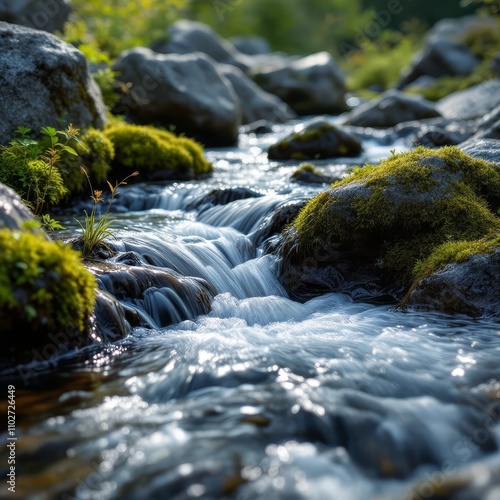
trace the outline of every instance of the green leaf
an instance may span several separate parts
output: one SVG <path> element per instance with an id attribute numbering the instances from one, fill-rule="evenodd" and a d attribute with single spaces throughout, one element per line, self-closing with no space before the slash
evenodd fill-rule
<path id="1" fill-rule="evenodd" d="M 31 132 L 32 129 L 28 127 L 20 126 L 18 126 L 15 131 L 15 133 L 20 135 L 23 137 Z"/>
<path id="2" fill-rule="evenodd" d="M 72 147 L 65 145 L 61 148 L 61 149 L 72 155 L 77 156 L 78 156 L 78 154 Z"/>

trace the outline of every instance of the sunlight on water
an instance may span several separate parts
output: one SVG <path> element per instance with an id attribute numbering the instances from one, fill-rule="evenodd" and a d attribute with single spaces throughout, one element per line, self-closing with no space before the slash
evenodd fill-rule
<path id="1" fill-rule="evenodd" d="M 326 187 L 296 184 L 289 177 L 299 163 L 274 165 L 266 160 L 265 147 L 291 128 L 283 126 L 268 136 L 242 136 L 240 148 L 207 152 L 217 169 L 213 178 L 198 182 L 126 186 L 117 200 L 117 239 L 109 242 L 117 253 L 113 260 L 132 254 L 145 266 L 169 269 L 186 276 L 206 279 L 217 290 L 210 313 L 160 329 L 140 329 L 114 345 L 93 346 L 53 361 L 36 360 L 17 371 L 27 390 L 18 394 L 18 410 L 25 424 L 19 430 L 18 450 L 19 472 L 18 489 L 23 498 L 133 499 L 252 499 L 373 500 L 420 499 L 418 488 L 436 488 L 432 474 L 441 473 L 440 482 L 467 477 L 465 467 L 475 465 L 474 477 L 484 477 L 500 465 L 498 450 L 500 327 L 496 322 L 435 314 L 401 313 L 388 306 L 359 303 L 342 294 L 329 294 L 301 303 L 290 300 L 276 276 L 274 256 L 259 254 L 249 236 L 269 214 L 286 202 L 307 199 Z M 247 186 L 266 196 L 238 200 L 197 212 L 191 204 L 213 189 Z M 355 163 L 322 161 L 321 166 L 342 175 Z M 391 145 L 368 144 L 370 158 L 388 156 Z M 146 307 L 153 315 L 167 295 L 150 293 Z M 77 233 L 77 224 L 69 225 L 68 234 Z M 180 297 L 170 290 L 172 302 Z"/>

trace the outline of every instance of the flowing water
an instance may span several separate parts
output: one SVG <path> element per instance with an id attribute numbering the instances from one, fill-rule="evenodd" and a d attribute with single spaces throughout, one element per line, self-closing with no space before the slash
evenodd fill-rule
<path id="1" fill-rule="evenodd" d="M 40 356 L 18 370 L 2 373 L 2 381 L 16 386 L 16 495 L 8 492 L 5 480 L 0 488 L 3 497 L 38 499 L 275 499 L 360 500 L 369 499 L 472 498 L 465 488 L 489 485 L 500 463 L 498 450 L 500 323 L 463 317 L 396 311 L 393 307 L 355 302 L 343 294 L 328 294 L 301 304 L 290 300 L 276 277 L 274 257 L 254 244 L 256 229 L 280 205 L 309 198 L 327 186 L 300 184 L 289 179 L 299 162 L 269 162 L 265 148 L 297 123 L 292 122 L 264 135 L 242 134 L 238 148 L 206 150 L 215 168 L 214 176 L 201 181 L 123 186 L 115 203 L 117 239 L 113 244 L 119 255 L 133 250 L 149 264 L 207 280 L 217 291 L 210 313 L 166 327 L 141 328 L 112 345 L 96 345 L 47 360 Z M 381 145 L 366 139 L 363 159 L 314 162 L 322 171 L 342 177 L 352 165 L 387 157 L 390 149 L 405 149 L 404 144 Z M 261 195 L 199 210 L 192 209 L 194 202 L 214 189 L 247 187 Z M 78 233 L 72 213 L 61 217 L 69 236 Z M 149 312 L 164 299 L 150 296 Z M 494 500 L 499 491 L 491 488 L 483 499 Z M 6 462 L 0 465 L 5 479 Z"/>

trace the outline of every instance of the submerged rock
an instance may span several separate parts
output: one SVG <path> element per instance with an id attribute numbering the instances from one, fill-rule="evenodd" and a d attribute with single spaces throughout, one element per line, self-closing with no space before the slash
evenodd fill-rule
<path id="1" fill-rule="evenodd" d="M 112 68 L 120 73 L 119 79 L 125 83 L 127 89 L 115 106 L 113 111 L 138 124 L 149 124 L 166 127 L 175 127 L 176 133 L 183 133 L 207 145 L 218 146 L 234 145 L 238 137 L 238 128 L 241 124 L 241 112 L 238 98 L 231 83 L 220 71 L 212 58 L 200 52 L 185 54 L 159 54 L 147 48 L 141 47 L 122 52 Z"/>
<path id="2" fill-rule="evenodd" d="M 2 117 L 0 124 L 0 144 L 7 144 L 13 137 L 18 126 L 26 126 L 38 133 L 41 127 L 49 125 L 60 129 L 61 118 L 67 124 L 71 123 L 78 128 L 85 128 L 89 127 L 102 128 L 108 119 L 101 93 L 90 72 L 88 64 L 82 52 L 50 33 L 0 21 L 0 76 L 2 92 L 0 103 L 0 113 Z"/>
<path id="3" fill-rule="evenodd" d="M 348 132 L 340 127 L 336 126 L 325 118 L 319 117 L 309 121 L 299 130 L 285 137 L 269 147 L 268 152 L 269 159 L 278 160 L 296 159 L 300 160 L 329 158 L 334 157 L 347 157 L 358 156 L 363 150 L 361 141 L 355 133 Z"/>
<path id="4" fill-rule="evenodd" d="M 396 89 L 392 89 L 385 92 L 376 98 L 360 105 L 348 113 L 343 121 L 344 124 L 363 127 L 373 127 L 386 128 L 395 126 L 398 124 L 415 120 L 420 120 L 442 116 L 434 103 L 423 98 L 422 96 L 405 93 Z"/>
<path id="5" fill-rule="evenodd" d="M 262 194 L 245 187 L 233 187 L 235 188 L 215 189 L 204 195 L 195 199 L 186 206 L 187 210 L 196 210 L 200 213 L 213 207 L 219 205 L 225 205 L 234 201 L 244 199 L 262 197 Z"/>
<path id="6" fill-rule="evenodd" d="M 494 164 L 472 158 L 455 147 L 446 147 L 438 150 L 421 148 L 387 158 L 379 165 L 365 165 L 314 198 L 302 209 L 291 226 L 284 231 L 277 252 L 281 260 L 280 280 L 295 298 L 302 299 L 330 291 L 343 292 L 364 300 L 387 299 L 398 302 L 413 283 L 415 263 L 429 256 L 435 247 L 448 240 L 478 239 L 498 229 L 500 225 L 496 212 L 500 206 L 500 172 Z"/>

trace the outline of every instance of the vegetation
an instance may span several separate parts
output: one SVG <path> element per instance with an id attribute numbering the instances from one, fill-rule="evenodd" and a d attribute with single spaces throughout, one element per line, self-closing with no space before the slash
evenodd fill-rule
<path id="1" fill-rule="evenodd" d="M 378 261 L 380 269 L 388 275 L 409 285 L 412 281 L 416 263 L 427 258 L 436 247 L 447 241 L 470 241 L 479 239 L 499 229 L 500 221 L 496 213 L 500 204 L 500 172 L 494 164 L 471 158 L 455 147 L 445 147 L 437 150 L 420 147 L 413 151 L 393 155 L 382 161 L 379 166 L 369 165 L 353 170 L 349 176 L 333 184 L 331 189 L 316 196 L 301 210 L 293 224 L 300 246 L 307 252 L 314 252 L 314 248 L 341 248 L 359 254 L 370 254 Z"/>
<path id="2" fill-rule="evenodd" d="M 200 144 L 193 140 L 156 127 L 145 125 L 133 125 L 115 121 L 104 130 L 104 135 L 112 144 L 116 155 L 112 163 L 114 172 L 129 173 L 138 169 L 145 174 L 155 172 L 159 170 L 170 170 L 178 176 L 192 173 L 196 176 L 212 172 L 212 166 L 204 156 L 203 148 Z"/>
<path id="3" fill-rule="evenodd" d="M 0 234 L 0 302 L 2 306 L 0 310 L 1 325 L 4 331 L 9 331 L 10 326 L 17 331 L 23 331 L 22 325 L 26 322 L 28 327 L 24 333 L 34 341 L 41 332 L 56 332 L 67 329 L 68 325 L 75 327 L 80 331 L 84 331 L 84 322 L 94 308 L 96 282 L 93 275 L 86 270 L 80 260 L 80 254 L 61 242 L 50 241 L 42 233 L 31 230 L 17 230 L 1 229 Z"/>
<path id="4" fill-rule="evenodd" d="M 104 240 L 109 237 L 114 237 L 114 231 L 110 228 L 114 221 L 110 217 L 110 209 L 117 192 L 118 187 L 127 184 L 127 180 L 131 177 L 139 175 L 139 172 L 134 172 L 121 181 L 116 183 L 115 186 L 108 182 L 111 193 L 107 208 L 104 214 L 99 217 L 97 213 L 97 208 L 99 203 L 104 201 L 101 190 L 94 190 L 91 183 L 90 179 L 84 169 L 82 169 L 88 180 L 91 191 L 91 197 L 93 202 L 93 206 L 90 215 L 85 210 L 85 218 L 84 225 L 77 220 L 82 230 L 81 236 L 75 241 L 73 246 L 77 248 L 81 248 L 83 259 L 90 258 L 94 254 L 96 250 L 103 246 L 110 251 Z"/>

